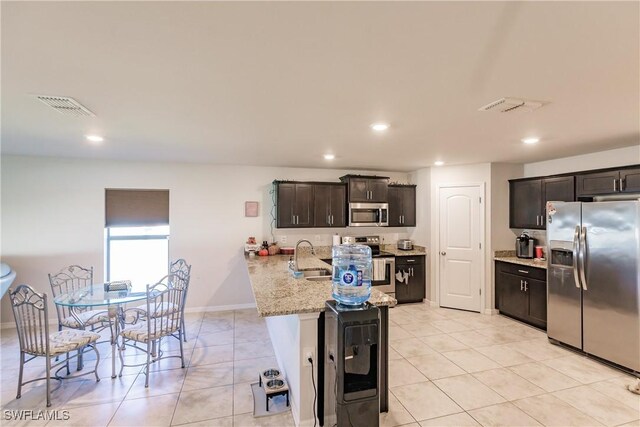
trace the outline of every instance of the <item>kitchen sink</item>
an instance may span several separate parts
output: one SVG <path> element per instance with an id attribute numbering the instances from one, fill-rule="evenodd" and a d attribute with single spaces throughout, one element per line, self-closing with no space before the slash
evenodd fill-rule
<path id="1" fill-rule="evenodd" d="M 333 278 L 329 275 L 324 275 L 326 276 L 319 276 L 305 277 L 306 280 L 313 281 L 329 281 Z"/>
<path id="2" fill-rule="evenodd" d="M 323 276 L 321 277 L 331 276 L 331 270 L 327 269 L 302 269 L 304 270 L 299 270 L 303 273 L 303 277 L 307 278 L 310 277 Z"/>

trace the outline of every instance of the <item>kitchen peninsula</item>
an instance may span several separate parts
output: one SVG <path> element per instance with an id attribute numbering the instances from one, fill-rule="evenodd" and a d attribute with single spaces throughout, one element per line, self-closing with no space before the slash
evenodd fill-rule
<path id="1" fill-rule="evenodd" d="M 259 316 L 266 318 L 266 323 L 280 369 L 286 376 L 290 389 L 290 399 L 294 421 L 298 426 L 314 425 L 313 403 L 315 393 L 311 375 L 314 375 L 315 384 L 319 386 L 318 365 L 323 363 L 322 357 L 317 354 L 319 325 L 323 318 L 321 314 L 325 308 L 325 302 L 331 299 L 331 281 L 313 281 L 302 278 L 294 278 L 288 270 L 289 256 L 277 255 L 265 257 L 246 258 L 246 263 Z M 383 365 L 380 388 L 381 408 L 387 409 L 387 388 L 388 308 L 396 305 L 395 299 L 373 288 L 369 302 L 381 308 L 382 344 L 381 361 Z M 331 267 L 320 258 L 330 258 L 330 247 L 316 248 L 316 256 L 302 250 L 298 260 L 300 269 L 327 269 Z M 313 367 L 305 360 L 308 353 L 313 355 Z"/>

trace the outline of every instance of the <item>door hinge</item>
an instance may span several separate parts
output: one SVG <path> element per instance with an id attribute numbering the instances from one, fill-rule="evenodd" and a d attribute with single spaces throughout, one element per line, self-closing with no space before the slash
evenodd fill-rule
<path id="1" fill-rule="evenodd" d="M 482 290 L 480 287 L 479 291 L 479 295 L 482 295 Z"/>
<path id="2" fill-rule="evenodd" d="M 482 245 L 483 244 L 479 243 L 479 249 L 482 249 Z"/>
<path id="3" fill-rule="evenodd" d="M 479 197 L 479 202 L 481 205 L 482 201 L 482 197 Z"/>

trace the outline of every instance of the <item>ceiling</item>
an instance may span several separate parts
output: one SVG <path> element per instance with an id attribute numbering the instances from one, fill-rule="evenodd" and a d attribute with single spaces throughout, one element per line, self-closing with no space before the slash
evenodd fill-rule
<path id="1" fill-rule="evenodd" d="M 1 2 L 2 70 L 2 154 L 16 154 L 157 161 L 409 171 L 432 165 L 438 159 L 450 164 L 489 162 L 531 162 L 640 144 L 640 11 L 638 2 L 139 2 Z M 32 94 L 72 96 L 97 114 L 94 118 L 64 116 L 39 102 Z M 534 112 L 482 113 L 477 108 L 503 97 L 518 97 L 549 102 Z M 86 143 L 84 134 L 102 134 L 106 140 L 99 146 Z M 369 126 L 377 121 L 389 122 L 390 130 L 377 134 Z M 519 141 L 528 136 L 540 136 L 540 143 L 528 146 Z M 322 154 L 335 153 L 334 161 L 324 161 Z"/>

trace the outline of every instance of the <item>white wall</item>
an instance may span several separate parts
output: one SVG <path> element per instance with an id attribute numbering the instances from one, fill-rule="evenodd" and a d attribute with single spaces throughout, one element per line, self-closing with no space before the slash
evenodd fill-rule
<path id="1" fill-rule="evenodd" d="M 245 306 L 254 302 L 241 248 L 249 235 L 261 240 L 270 240 L 271 183 L 274 179 L 338 181 L 338 177 L 350 171 L 335 170 L 164 163 L 152 163 L 14 156 L 1 156 L 1 219 L 2 233 L 1 246 L 2 260 L 10 265 L 17 273 L 16 283 L 28 283 L 40 291 L 50 293 L 47 275 L 73 263 L 95 267 L 96 282 L 104 279 L 104 188 L 161 188 L 170 190 L 170 258 L 183 257 L 193 264 L 191 287 L 186 308 Z M 328 229 L 288 230 L 289 242 L 294 244 L 300 236 L 313 240 L 317 234 L 322 241 L 330 242 L 332 230 Z M 244 218 L 244 201 L 260 201 L 260 217 Z M 13 321 L 6 296 L 2 302 L 2 323 Z M 407 173 L 378 173 L 390 177 L 393 181 L 408 182 Z M 388 240 L 397 234 L 408 235 L 407 229 L 387 229 L 384 234 Z M 355 229 L 339 229 L 342 235 Z M 372 230 L 355 230 L 360 235 Z"/>
<path id="2" fill-rule="evenodd" d="M 581 155 L 533 163 L 524 164 L 524 177 L 544 176 L 555 174 L 575 172 L 593 169 L 631 165 L 640 163 L 640 145 Z"/>
<path id="3" fill-rule="evenodd" d="M 490 209 L 491 203 L 491 165 L 487 163 L 470 165 L 435 167 L 431 169 L 430 183 L 431 187 L 431 237 L 430 251 L 432 255 L 430 261 L 430 295 L 435 299 L 437 282 L 436 277 L 438 264 L 440 260 L 437 254 L 438 248 L 438 218 L 437 214 L 438 206 L 438 186 L 448 184 L 485 184 L 485 219 L 484 223 L 485 229 L 484 261 L 485 279 L 485 300 L 486 308 L 491 308 L 490 302 L 493 294 L 488 290 L 493 288 L 491 281 L 493 260 L 490 252 L 491 244 L 491 213 Z"/>
<path id="4" fill-rule="evenodd" d="M 426 263 L 427 271 L 425 280 L 426 292 L 426 299 L 432 301 L 430 272 L 431 268 L 429 264 L 433 254 L 429 250 L 431 243 L 431 168 L 425 168 L 412 172 L 409 176 L 410 183 L 417 185 L 416 192 L 416 227 L 410 229 L 411 233 L 409 237 L 413 240 L 416 245 L 427 247 Z"/>

